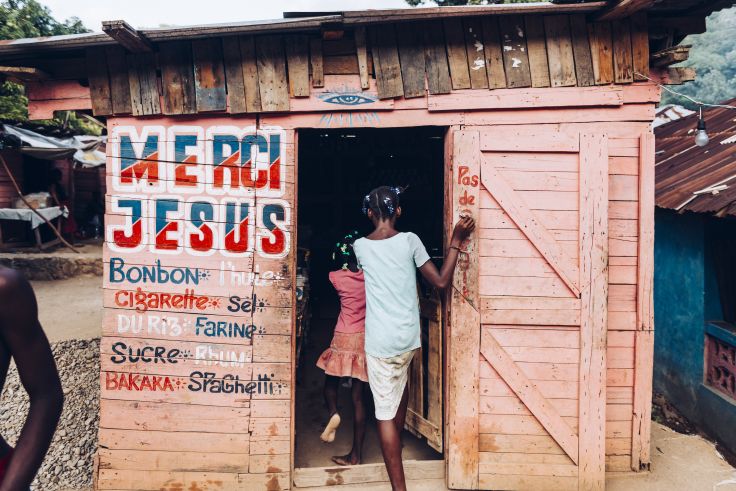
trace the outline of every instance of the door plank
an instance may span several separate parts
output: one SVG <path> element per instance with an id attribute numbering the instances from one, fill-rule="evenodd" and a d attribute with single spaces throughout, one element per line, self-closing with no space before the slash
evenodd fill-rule
<path id="1" fill-rule="evenodd" d="M 449 488 L 478 489 L 479 415 L 479 395 L 480 391 L 479 366 L 480 325 L 478 256 L 479 246 L 478 232 L 476 232 L 461 245 L 461 249 L 467 253 L 469 260 L 456 269 L 450 299 L 450 329 L 447 338 L 449 357 L 446 367 L 448 371 L 447 479 Z M 468 213 L 477 219 L 479 210 L 479 187 L 478 178 L 481 158 L 479 133 L 475 131 L 455 131 L 452 135 L 451 194 L 449 205 L 452 215 L 451 223 L 457 223 L 461 213 Z"/>
<path id="2" fill-rule="evenodd" d="M 453 168 L 453 223 L 457 222 L 461 215 L 469 215 L 478 220 L 480 204 L 480 177 L 481 164 L 480 137 L 478 132 L 455 132 L 455 154 L 453 160 L 456 164 Z M 470 303 L 477 311 L 479 307 L 479 230 L 477 230 L 461 244 L 460 251 L 464 257 L 455 270 L 453 280 L 453 285 Z"/>
<path id="3" fill-rule="evenodd" d="M 605 470 L 606 356 L 607 303 L 608 293 L 608 167 L 607 136 L 600 134 L 584 134 L 580 135 L 580 252 L 581 304 L 580 395 L 580 448 L 585 450 L 581 453 L 579 479 L 580 489 L 593 490 L 603 490 L 605 486 Z"/>
<path id="4" fill-rule="evenodd" d="M 524 233 L 541 254 L 549 263 L 572 293 L 577 297 L 580 293 L 578 285 L 579 272 L 569 257 L 562 249 L 549 231 L 540 223 L 524 202 L 519 199 L 513 189 L 509 186 L 496 168 L 486 160 L 482 165 L 481 179 L 483 184 L 489 191 L 504 210 Z"/>
<path id="5" fill-rule="evenodd" d="M 504 349 L 498 343 L 487 328 L 481 337 L 481 353 L 489 362 L 513 391 L 529 409 L 536 418 L 572 460 L 578 464 L 578 437 L 565 421 L 555 410 L 532 382 L 526 377 Z"/>

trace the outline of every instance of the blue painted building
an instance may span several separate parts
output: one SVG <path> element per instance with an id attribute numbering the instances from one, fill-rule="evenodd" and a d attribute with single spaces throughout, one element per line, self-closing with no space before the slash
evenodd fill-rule
<path id="1" fill-rule="evenodd" d="M 697 125 L 697 114 L 656 128 L 657 150 L 654 292 L 655 332 L 654 391 L 662 393 L 666 399 L 694 424 L 730 449 L 736 452 L 736 216 L 736 123 L 727 110 L 706 111 L 711 142 L 704 147 L 695 147 L 692 128 Z"/>

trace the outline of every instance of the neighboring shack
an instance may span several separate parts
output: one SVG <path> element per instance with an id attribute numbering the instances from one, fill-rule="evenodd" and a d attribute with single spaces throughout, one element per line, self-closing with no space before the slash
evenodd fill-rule
<path id="1" fill-rule="evenodd" d="M 734 111 L 723 107 L 704 110 L 710 141 L 706 147 L 695 146 L 693 128 L 699 116 L 695 114 L 666 124 L 656 129 L 657 150 L 656 177 L 655 291 L 654 304 L 658 331 L 655 344 L 654 386 L 686 417 L 732 451 L 736 452 L 736 285 L 736 189 L 733 184 L 736 173 L 736 123 Z M 736 98 L 723 103 L 735 106 Z"/>
<path id="2" fill-rule="evenodd" d="M 704 16 L 734 2 L 660 1 L 623 0 L 556 5 L 546 3 L 290 15 L 282 20 L 136 31 L 122 21 L 104 22 L 105 33 L 0 42 L 0 64 L 26 67 L 40 79 L 27 85 L 32 117 L 44 117 L 55 109 L 92 109 L 96 117 L 106 117 L 109 131 L 100 430 L 98 489 L 289 489 L 311 470 L 293 469 L 295 390 L 294 335 L 298 139 L 301 129 L 436 126 L 445 128 L 445 227 L 448 231 L 461 212 L 473 213 L 480 226 L 468 243 L 442 316 L 444 349 L 438 376 L 444 388 L 440 417 L 414 413 L 417 433 L 438 435 L 445 461 L 439 468 L 449 487 L 463 489 L 603 489 L 606 470 L 635 471 L 648 467 L 653 348 L 652 297 L 654 211 L 654 140 L 650 127 L 660 92 L 655 82 L 674 83 L 693 78 L 693 70 L 666 68 L 687 58 L 687 47 L 676 46 L 688 33 L 704 31 Z M 385 476 L 356 468 L 322 471 L 320 483 L 335 484 L 385 480 Z"/>

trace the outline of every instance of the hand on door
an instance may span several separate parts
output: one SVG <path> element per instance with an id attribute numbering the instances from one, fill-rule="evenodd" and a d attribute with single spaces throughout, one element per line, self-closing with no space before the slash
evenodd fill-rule
<path id="1" fill-rule="evenodd" d="M 451 243 L 451 247 L 459 247 L 466 238 L 472 233 L 475 228 L 475 220 L 470 216 L 461 216 L 460 220 L 456 224 L 454 228 Z"/>

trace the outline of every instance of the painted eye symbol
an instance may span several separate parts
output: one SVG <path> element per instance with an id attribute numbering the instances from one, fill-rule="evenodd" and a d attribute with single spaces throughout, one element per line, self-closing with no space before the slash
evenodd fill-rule
<path id="1" fill-rule="evenodd" d="M 374 98 L 366 96 L 354 94 L 330 94 L 321 99 L 325 102 L 333 104 L 346 105 L 358 105 L 371 103 L 376 102 Z"/>

